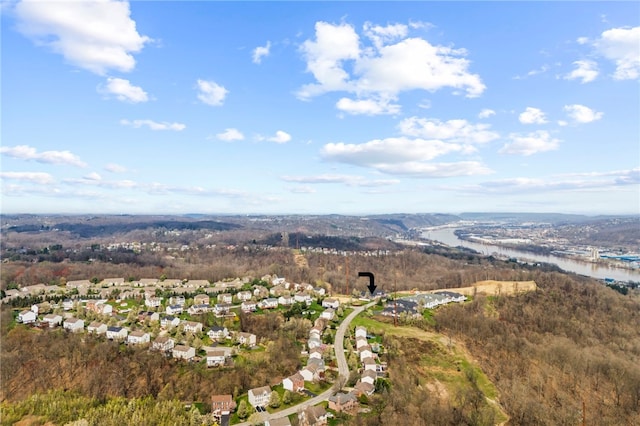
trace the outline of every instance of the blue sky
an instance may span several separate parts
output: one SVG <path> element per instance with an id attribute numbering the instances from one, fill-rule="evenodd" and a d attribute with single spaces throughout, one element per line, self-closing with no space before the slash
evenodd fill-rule
<path id="1" fill-rule="evenodd" d="M 488 211 L 552 212 L 595 214 L 640 213 L 640 4 L 636 2 L 446 2 L 127 2 L 105 0 L 90 2 L 5 1 L 2 6 L 2 94 L 1 165 L 2 213 L 278 213 L 347 214 Z"/>

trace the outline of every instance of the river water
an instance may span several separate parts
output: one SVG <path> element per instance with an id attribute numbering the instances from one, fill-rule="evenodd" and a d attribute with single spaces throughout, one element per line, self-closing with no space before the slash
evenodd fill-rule
<path id="1" fill-rule="evenodd" d="M 600 279 L 610 278 L 621 281 L 633 281 L 640 282 L 640 270 L 631 270 L 606 266 L 587 262 L 581 262 L 576 260 L 550 255 L 541 255 L 512 249 L 499 246 L 461 240 L 453 233 L 459 228 L 441 228 L 424 230 L 422 237 L 432 240 L 437 241 L 452 247 L 461 246 L 470 248 L 486 255 L 490 255 L 496 253 L 499 255 L 517 259 L 520 261 L 549 263 L 558 265 L 563 270 Z"/>

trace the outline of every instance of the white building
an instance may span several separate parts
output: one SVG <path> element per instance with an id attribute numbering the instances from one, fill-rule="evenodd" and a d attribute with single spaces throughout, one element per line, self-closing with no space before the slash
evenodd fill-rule
<path id="1" fill-rule="evenodd" d="M 84 330 L 84 320 L 75 318 L 69 318 L 64 321 L 63 326 L 64 329 L 69 331 L 72 332 L 79 332 Z"/>
<path id="2" fill-rule="evenodd" d="M 150 334 L 142 331 L 132 331 L 127 337 L 127 343 L 130 344 L 134 345 L 141 344 L 145 344 L 150 342 Z"/>
<path id="3" fill-rule="evenodd" d="M 263 407 L 268 405 L 271 393 L 271 388 L 268 386 L 264 386 L 258 388 L 250 389 L 248 393 L 248 400 L 250 404 L 254 407 Z"/>
<path id="4" fill-rule="evenodd" d="M 19 322 L 26 324 L 34 323 L 35 322 L 37 317 L 35 312 L 34 312 L 30 310 L 24 310 L 19 313 L 17 320 Z"/>

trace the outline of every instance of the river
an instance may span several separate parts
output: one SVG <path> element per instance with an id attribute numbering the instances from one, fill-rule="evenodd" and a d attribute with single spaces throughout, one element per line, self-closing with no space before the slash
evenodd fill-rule
<path id="1" fill-rule="evenodd" d="M 427 229 L 422 233 L 423 238 L 437 241 L 452 247 L 461 246 L 470 248 L 486 255 L 490 255 L 496 253 L 499 255 L 518 259 L 519 261 L 534 262 L 541 262 L 555 264 L 563 270 L 600 279 L 610 278 L 621 281 L 633 281 L 640 282 L 640 270 L 631 270 L 606 266 L 606 265 L 583 262 L 567 258 L 551 255 L 540 255 L 529 252 L 512 249 L 499 246 L 461 240 L 454 233 L 458 228 L 439 228 L 437 229 Z"/>

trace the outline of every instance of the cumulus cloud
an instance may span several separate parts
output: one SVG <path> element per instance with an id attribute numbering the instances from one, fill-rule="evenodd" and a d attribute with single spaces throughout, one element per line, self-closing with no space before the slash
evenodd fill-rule
<path id="1" fill-rule="evenodd" d="M 577 67 L 573 71 L 566 75 L 564 78 L 568 80 L 574 80 L 579 79 L 583 84 L 595 80 L 599 73 L 597 64 L 595 61 L 587 60 L 579 60 L 572 63 Z"/>
<path id="2" fill-rule="evenodd" d="M 291 135 L 281 130 L 278 130 L 274 136 L 267 138 L 268 141 L 274 142 L 279 144 L 283 144 L 289 142 L 291 139 Z"/>
<path id="3" fill-rule="evenodd" d="M 78 156 L 68 151 L 50 151 L 38 152 L 36 148 L 25 145 L 20 145 L 12 147 L 0 147 L 0 153 L 8 157 L 13 158 L 30 161 L 35 161 L 41 163 L 61 165 L 69 165 L 83 168 L 88 166 Z"/>
<path id="4" fill-rule="evenodd" d="M 564 110 L 570 118 L 574 121 L 578 123 L 589 123 L 601 119 L 604 113 L 595 111 L 583 105 L 574 104 L 572 105 L 565 105 Z"/>
<path id="5" fill-rule="evenodd" d="M 499 138 L 499 134 L 489 130 L 491 125 L 485 124 L 471 124 L 465 120 L 459 119 L 451 120 L 444 122 L 437 119 L 430 119 L 415 117 L 411 117 L 401 121 L 398 126 L 401 133 L 405 135 L 428 139 L 448 140 L 461 143 L 485 143 Z"/>
<path id="6" fill-rule="evenodd" d="M 421 38 L 411 38 L 407 36 L 411 27 L 403 24 L 394 24 L 383 26 L 366 23 L 363 29 L 365 38 L 361 39 L 354 27 L 346 23 L 334 24 L 320 21 L 315 24 L 315 38 L 306 40 L 300 50 L 307 65 L 307 70 L 315 77 L 315 82 L 302 86 L 297 93 L 298 97 L 306 100 L 325 93 L 339 91 L 356 94 L 358 101 L 346 99 L 336 105 L 348 111 L 365 111 L 369 114 L 389 114 L 389 108 L 380 108 L 380 99 L 395 100 L 400 92 L 419 89 L 433 92 L 447 86 L 470 97 L 478 96 L 486 89 L 479 76 L 468 71 L 470 63 L 465 57 L 467 53 L 464 49 L 433 45 Z M 374 102 L 364 103 L 371 98 Z"/>
<path id="7" fill-rule="evenodd" d="M 127 171 L 126 167 L 113 163 L 109 163 L 103 168 L 107 171 L 113 173 L 123 173 Z"/>
<path id="8" fill-rule="evenodd" d="M 527 107 L 526 110 L 519 115 L 519 121 L 524 124 L 543 124 L 547 122 L 544 112 L 537 108 Z"/>
<path id="9" fill-rule="evenodd" d="M 253 63 L 258 64 L 262 63 L 261 62 L 263 57 L 268 57 L 270 53 L 270 49 L 271 45 L 270 41 L 267 41 L 267 44 L 264 46 L 260 46 L 256 47 L 253 51 L 252 59 Z"/>
<path id="10" fill-rule="evenodd" d="M 123 1 L 104 0 L 100 1 L 75 1 L 45 2 L 37 0 L 23 0 L 16 4 L 15 11 L 18 22 L 17 28 L 21 33 L 30 38 L 37 44 L 47 46 L 64 57 L 69 63 L 103 76 L 110 69 L 125 72 L 131 71 L 135 66 L 134 53 L 138 53 L 151 39 L 138 33 L 135 22 L 130 16 L 129 2 Z"/>
<path id="11" fill-rule="evenodd" d="M 213 81 L 209 81 L 198 79 L 197 81 L 197 85 L 199 92 L 197 96 L 199 100 L 206 104 L 213 106 L 220 106 L 223 104 L 226 97 L 229 92 L 227 89 Z"/>
<path id="12" fill-rule="evenodd" d="M 384 114 L 391 115 L 400 113 L 401 107 L 397 104 L 390 103 L 390 100 L 384 99 L 364 99 L 354 100 L 345 97 L 340 99 L 336 104 L 337 109 L 353 115 L 379 115 Z"/>
<path id="13" fill-rule="evenodd" d="M 475 161 L 458 161 L 460 162 L 442 163 L 409 162 L 401 164 L 385 164 L 379 165 L 378 170 L 387 173 L 397 175 L 405 175 L 410 177 L 423 178 L 442 178 L 464 176 L 484 175 L 493 173 L 493 171 L 482 163 Z"/>
<path id="14" fill-rule="evenodd" d="M 238 130 L 234 128 L 227 128 L 224 132 L 216 134 L 217 139 L 229 142 L 234 141 L 242 140 L 244 139 L 244 135 Z"/>
<path id="15" fill-rule="evenodd" d="M 496 113 L 494 110 L 490 109 L 482 109 L 478 115 L 478 118 L 483 119 L 488 118 L 496 114 Z"/>
<path id="16" fill-rule="evenodd" d="M 11 180 L 34 183 L 41 184 L 49 184 L 54 182 L 53 178 L 50 174 L 42 172 L 0 172 L 0 178 L 7 180 Z"/>
<path id="17" fill-rule="evenodd" d="M 317 191 L 316 190 L 308 186 L 298 186 L 290 189 L 290 192 L 298 194 L 309 194 L 314 193 Z"/>
<path id="18" fill-rule="evenodd" d="M 617 80 L 639 79 L 640 75 L 640 27 L 623 27 L 621 28 L 613 28 L 602 33 L 599 39 L 594 42 L 594 45 L 599 54 L 612 61 L 617 65 L 613 77 Z"/>
<path id="19" fill-rule="evenodd" d="M 113 95 L 120 101 L 135 103 L 147 102 L 149 99 L 148 94 L 140 87 L 132 85 L 129 80 L 109 77 L 107 80 L 106 85 L 98 87 L 98 91 L 103 94 L 108 96 Z"/>
<path id="20" fill-rule="evenodd" d="M 368 187 L 376 187 L 394 185 L 400 182 L 398 179 L 367 179 L 361 176 L 334 174 L 321 174 L 323 175 L 303 176 L 282 176 L 281 179 L 288 182 L 312 184 L 344 184 L 349 186 Z"/>
<path id="21" fill-rule="evenodd" d="M 559 139 L 552 138 L 549 132 L 541 130 L 527 134 L 523 134 L 513 133 L 509 135 L 510 142 L 505 144 L 499 151 L 500 154 L 505 154 L 529 156 L 537 153 L 555 150 L 558 149 L 560 141 Z"/>
<path id="22" fill-rule="evenodd" d="M 132 121 L 124 119 L 120 121 L 120 124 L 136 128 L 140 128 L 145 126 L 152 130 L 156 131 L 163 130 L 181 131 L 187 128 L 185 124 L 174 122 L 175 123 L 165 122 L 158 122 L 151 120 L 146 119 L 142 120 L 134 120 Z"/>

